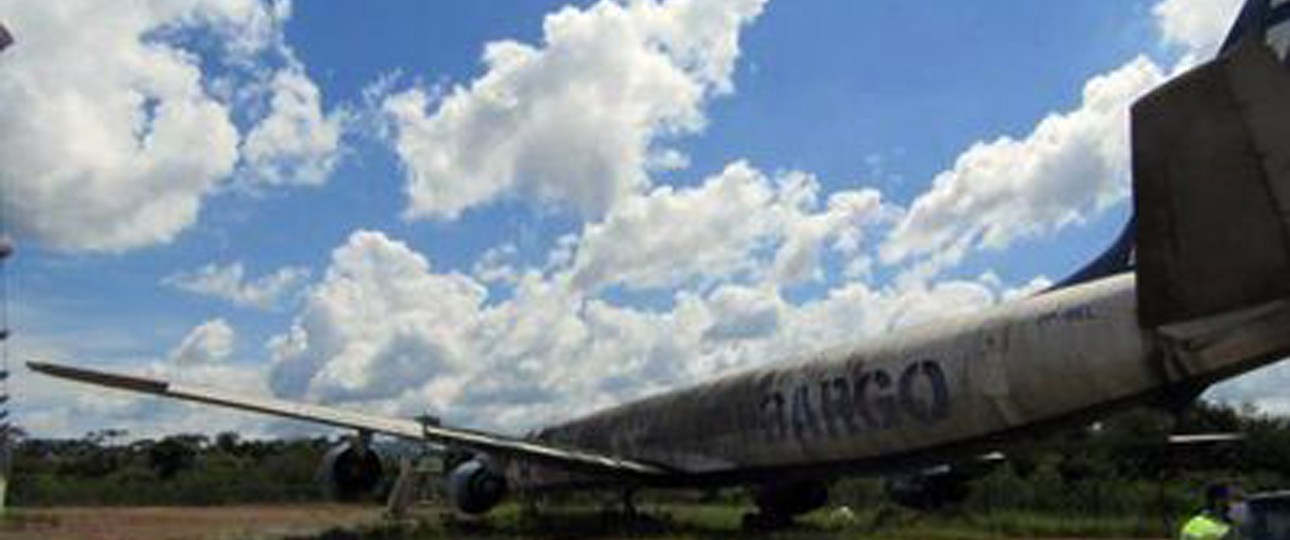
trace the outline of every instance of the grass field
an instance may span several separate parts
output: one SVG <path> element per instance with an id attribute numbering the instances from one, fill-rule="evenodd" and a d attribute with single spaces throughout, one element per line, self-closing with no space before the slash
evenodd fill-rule
<path id="1" fill-rule="evenodd" d="M 65 508 L 14 510 L 0 522 L 0 540 L 133 540 L 137 539 L 232 540 L 408 540 L 458 538 L 493 539 L 513 538 L 558 539 L 594 539 L 631 538 L 681 540 L 761 537 L 786 540 L 811 540 L 816 539 L 969 540 L 1029 538 L 1167 538 L 1162 521 L 1145 517 L 1105 519 L 1059 517 L 1019 513 L 1000 513 L 988 515 L 922 514 L 891 508 L 854 512 L 835 509 L 813 513 L 788 530 L 754 534 L 740 529 L 741 507 L 715 504 L 657 504 L 643 507 L 644 516 L 632 519 L 593 508 L 565 507 L 526 514 L 516 505 L 503 506 L 484 518 L 467 519 L 435 506 L 419 506 L 410 518 L 397 522 L 382 520 L 380 508 L 336 505 L 184 508 Z"/>

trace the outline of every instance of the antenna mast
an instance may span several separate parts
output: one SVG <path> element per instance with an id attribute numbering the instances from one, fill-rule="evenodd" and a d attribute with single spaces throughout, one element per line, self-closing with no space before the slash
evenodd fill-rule
<path id="1" fill-rule="evenodd" d="M 8 261 L 15 251 L 14 243 L 7 226 L 7 209 L 5 195 L 3 189 L 4 183 L 0 180 L 0 515 L 5 511 L 7 487 L 11 472 L 13 445 L 15 433 L 10 416 L 9 403 L 10 405 L 9 380 L 11 375 L 8 342 L 12 334 L 9 326 L 8 285 Z M 13 43 L 12 36 L 4 26 L 0 23 L 0 54 Z"/>

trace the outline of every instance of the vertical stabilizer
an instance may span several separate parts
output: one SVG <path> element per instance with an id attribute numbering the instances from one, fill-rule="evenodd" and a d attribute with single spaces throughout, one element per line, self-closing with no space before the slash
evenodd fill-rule
<path id="1" fill-rule="evenodd" d="M 1133 159 L 1139 305 L 1142 323 L 1153 326 L 1199 317 L 1290 296 L 1290 70 L 1285 59 L 1290 39 L 1290 0 L 1251 0 L 1243 9 L 1218 58 L 1183 75 L 1141 99 L 1133 108 Z"/>

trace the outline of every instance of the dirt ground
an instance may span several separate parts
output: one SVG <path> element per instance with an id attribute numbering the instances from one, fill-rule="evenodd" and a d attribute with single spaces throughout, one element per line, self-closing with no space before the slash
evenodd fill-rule
<path id="1" fill-rule="evenodd" d="M 0 520 L 0 540 L 231 540 L 274 539 L 286 536 L 310 536 L 338 527 L 348 527 L 373 523 L 380 519 L 382 508 L 332 505 L 311 505 L 307 506 L 246 506 L 190 508 L 184 507 L 11 509 Z"/>

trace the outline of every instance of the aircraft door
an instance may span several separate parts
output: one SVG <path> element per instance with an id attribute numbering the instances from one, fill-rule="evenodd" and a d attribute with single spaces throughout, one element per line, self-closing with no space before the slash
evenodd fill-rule
<path id="1" fill-rule="evenodd" d="M 994 421 L 1001 421 L 1007 425 L 1015 425 L 1021 420 L 1011 399 L 1011 388 L 1008 372 L 1008 359 L 1012 346 L 1008 324 L 997 324 L 986 328 L 979 335 L 979 356 L 971 363 L 972 383 L 977 385 L 978 391 L 984 398 L 988 409 L 987 415 Z"/>

